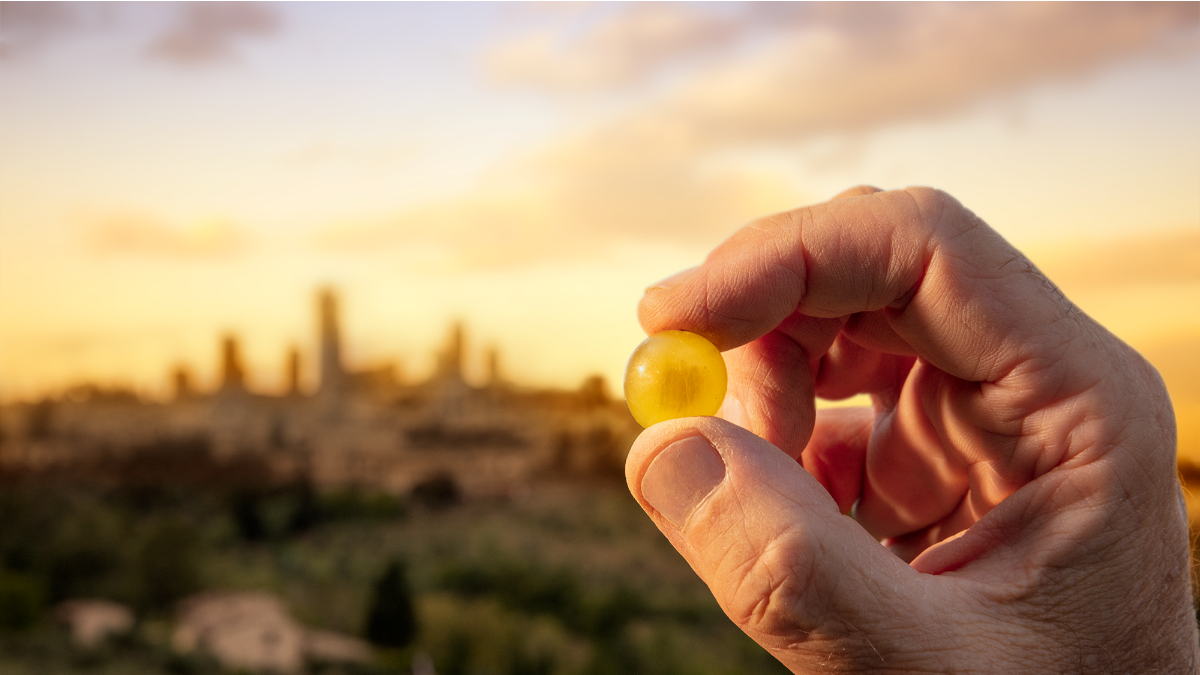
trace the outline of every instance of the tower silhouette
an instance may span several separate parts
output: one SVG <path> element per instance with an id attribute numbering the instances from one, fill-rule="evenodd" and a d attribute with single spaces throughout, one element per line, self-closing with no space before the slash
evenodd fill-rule
<path id="1" fill-rule="evenodd" d="M 243 391 L 245 384 L 245 372 L 242 364 L 238 340 L 235 334 L 227 333 L 222 337 L 221 358 L 221 369 L 222 377 L 220 391 Z"/>
<path id="2" fill-rule="evenodd" d="M 183 364 L 178 364 L 172 372 L 172 381 L 175 401 L 180 401 L 191 397 L 193 393 L 191 373 L 187 366 Z"/>
<path id="3" fill-rule="evenodd" d="M 345 374 L 342 366 L 340 333 L 338 323 L 336 294 L 332 288 L 324 287 L 318 293 L 319 353 L 319 393 L 323 396 L 336 396 L 341 394 L 345 387 Z"/>
<path id="4" fill-rule="evenodd" d="M 493 345 L 488 350 L 486 354 L 487 374 L 487 385 L 491 388 L 499 388 L 502 384 L 502 378 L 499 349 Z"/>
<path id="5" fill-rule="evenodd" d="M 300 355 L 299 350 L 296 346 L 292 346 L 287 353 L 285 365 L 286 385 L 286 394 L 289 396 L 296 396 L 300 394 Z"/>
<path id="6" fill-rule="evenodd" d="M 441 361 L 439 369 L 442 378 L 460 382 L 463 378 L 464 342 L 464 329 L 461 322 L 455 322 L 452 326 L 450 334 L 441 356 Z"/>

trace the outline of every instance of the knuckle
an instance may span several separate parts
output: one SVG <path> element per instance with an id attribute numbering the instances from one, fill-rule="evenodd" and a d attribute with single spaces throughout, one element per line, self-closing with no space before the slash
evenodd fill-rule
<path id="1" fill-rule="evenodd" d="M 804 604 L 814 586 L 813 579 L 816 569 L 812 562 L 814 556 L 802 553 L 812 548 L 797 541 L 798 535 L 794 535 L 775 541 L 760 553 L 737 567 L 739 574 L 727 603 L 727 608 L 731 619 L 746 631 L 764 640 L 790 644 L 802 639 L 816 627 L 807 620 Z"/>
<path id="2" fill-rule="evenodd" d="M 922 186 L 914 186 L 903 190 L 912 200 L 921 217 L 928 227 L 935 229 L 940 229 L 948 225 L 952 226 L 964 224 L 974 225 L 975 217 L 965 217 L 969 212 L 958 200 L 948 193 L 939 189 Z"/>
<path id="3" fill-rule="evenodd" d="M 934 210 L 941 210 L 949 205 L 958 203 L 957 200 L 948 193 L 940 189 L 926 186 L 913 186 L 903 189 L 919 206 L 926 207 L 930 207 Z"/>

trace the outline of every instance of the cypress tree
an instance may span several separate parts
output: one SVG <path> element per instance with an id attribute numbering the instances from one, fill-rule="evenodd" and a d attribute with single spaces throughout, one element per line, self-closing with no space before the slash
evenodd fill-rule
<path id="1" fill-rule="evenodd" d="M 411 591 L 408 584 L 405 566 L 402 561 L 393 560 L 387 567 L 382 576 L 376 584 L 367 619 L 367 639 L 374 644 L 385 647 L 401 648 L 411 644 L 416 637 L 417 626 Z"/>

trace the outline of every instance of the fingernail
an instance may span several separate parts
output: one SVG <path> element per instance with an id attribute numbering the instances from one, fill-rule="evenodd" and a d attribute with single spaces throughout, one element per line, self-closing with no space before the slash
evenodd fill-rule
<path id="1" fill-rule="evenodd" d="M 642 496 L 650 505 L 677 527 L 681 529 L 698 504 L 720 484 L 726 473 L 725 466 L 719 454 L 702 436 L 692 436 L 675 442 L 663 449 L 653 461 L 642 478 L 641 487 Z"/>
<path id="2" fill-rule="evenodd" d="M 647 291 L 656 289 L 661 290 L 669 290 L 676 286 L 693 273 L 697 269 L 697 265 L 680 271 L 648 287 Z"/>
<path id="3" fill-rule="evenodd" d="M 732 396 L 727 394 L 720 409 L 718 411 L 716 416 L 738 426 L 749 429 L 749 420 L 744 405 L 737 399 Z"/>

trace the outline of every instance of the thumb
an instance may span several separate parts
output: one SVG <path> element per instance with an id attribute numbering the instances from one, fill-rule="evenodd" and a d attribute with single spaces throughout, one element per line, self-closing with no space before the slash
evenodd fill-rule
<path id="1" fill-rule="evenodd" d="M 858 524 L 842 514 L 826 490 L 793 459 L 754 434 L 718 418 L 687 418 L 664 422 L 646 429 L 632 448 L 626 466 L 628 485 L 636 499 L 709 588 L 734 623 L 788 666 L 800 670 L 842 659 L 849 665 L 875 668 L 916 647 L 912 639 L 897 640 L 934 605 L 941 592 L 929 580 L 887 551 Z"/>

